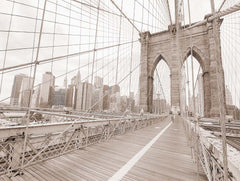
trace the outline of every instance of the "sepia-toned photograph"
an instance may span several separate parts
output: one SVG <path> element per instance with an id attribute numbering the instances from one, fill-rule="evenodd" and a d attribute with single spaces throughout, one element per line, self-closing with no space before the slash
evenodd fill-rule
<path id="1" fill-rule="evenodd" d="M 0 181 L 240 181 L 240 4 L 240 0 L 0 0 Z"/>

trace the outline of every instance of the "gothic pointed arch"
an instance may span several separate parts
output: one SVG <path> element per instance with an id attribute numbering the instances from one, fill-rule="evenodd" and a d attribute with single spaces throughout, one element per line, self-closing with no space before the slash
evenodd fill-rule
<path id="1" fill-rule="evenodd" d="M 166 55 L 165 57 L 162 53 L 158 53 L 157 56 L 154 57 L 154 59 L 152 67 L 150 71 L 150 76 L 153 77 L 154 73 L 155 70 L 158 64 L 161 60 L 165 62 L 168 66 L 169 70 L 170 68 L 169 63 L 167 58 L 166 60 Z"/>
<path id="2" fill-rule="evenodd" d="M 209 62 L 201 50 L 195 46 L 194 45 L 192 49 L 193 57 L 195 57 L 198 62 L 200 65 L 204 73 L 205 72 L 206 72 L 208 68 L 206 67 L 208 67 L 207 62 Z M 191 47 L 189 47 L 184 51 L 183 56 L 183 58 L 181 67 L 182 67 L 184 63 L 191 54 Z"/>

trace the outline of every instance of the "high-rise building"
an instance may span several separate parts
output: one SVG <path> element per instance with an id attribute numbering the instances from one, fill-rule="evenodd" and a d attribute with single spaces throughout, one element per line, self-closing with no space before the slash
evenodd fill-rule
<path id="1" fill-rule="evenodd" d="M 77 85 L 77 89 L 76 104 L 76 109 L 79 110 L 83 110 L 83 96 L 84 98 L 83 91 L 83 83 L 81 83 Z"/>
<path id="2" fill-rule="evenodd" d="M 28 77 L 24 74 L 17 74 L 19 75 L 15 75 L 13 84 L 12 89 L 10 101 L 10 104 L 13 106 L 17 106 L 19 103 L 20 90 L 22 85 L 22 81 L 24 77 Z"/>
<path id="3" fill-rule="evenodd" d="M 21 97 L 20 106 L 23 107 L 29 107 L 30 103 L 31 90 L 33 82 L 33 78 L 29 77 L 24 77 L 22 80 L 21 93 Z"/>
<path id="4" fill-rule="evenodd" d="M 102 88 L 103 86 L 103 78 L 99 77 L 100 76 L 95 76 L 94 79 L 94 84 L 95 88 Z"/>
<path id="5" fill-rule="evenodd" d="M 127 96 L 121 96 L 120 99 L 120 106 L 119 110 L 120 108 L 120 112 L 125 112 L 127 108 L 127 103 L 128 99 Z"/>
<path id="6" fill-rule="evenodd" d="M 103 88 L 103 110 L 108 110 L 110 105 L 110 93 L 109 86 L 108 85 L 104 85 Z"/>
<path id="7" fill-rule="evenodd" d="M 120 111 L 120 107 L 121 101 L 120 92 L 115 92 L 117 93 L 111 94 L 110 99 L 110 111 L 117 113 L 121 112 Z"/>
<path id="8" fill-rule="evenodd" d="M 64 78 L 63 86 L 66 90 L 67 87 L 67 77 Z"/>
<path id="9" fill-rule="evenodd" d="M 102 111 L 103 109 L 103 97 L 104 99 L 103 94 L 103 79 L 101 77 L 95 76 L 94 81 L 94 88 L 92 97 L 92 101 L 93 107 L 92 109 L 95 111 Z"/>
<path id="10" fill-rule="evenodd" d="M 39 107 L 39 102 L 40 90 L 41 86 L 39 84 L 33 91 L 33 93 L 31 103 L 31 107 Z"/>
<path id="11" fill-rule="evenodd" d="M 103 90 L 101 89 L 96 89 L 94 86 L 94 91 L 92 97 L 92 110 L 97 111 L 101 111 L 102 109 L 102 105 L 103 101 L 102 100 L 102 95 L 101 97 Z"/>
<path id="12" fill-rule="evenodd" d="M 76 109 L 77 99 L 77 85 L 78 81 L 77 78 L 79 77 L 75 76 L 71 79 L 72 91 L 72 108 L 75 109 Z"/>
<path id="13" fill-rule="evenodd" d="M 83 82 L 83 99 L 82 106 L 82 110 L 87 110 L 91 109 L 92 105 L 93 105 L 92 102 L 92 97 L 94 88 L 92 84 L 91 84 L 86 81 L 87 82 Z"/>
<path id="14" fill-rule="evenodd" d="M 43 74 L 42 78 L 42 82 L 40 92 L 40 107 L 47 108 L 51 108 L 53 100 L 54 88 L 55 82 L 55 78 L 52 74 L 51 72 L 47 72 Z"/>
<path id="15" fill-rule="evenodd" d="M 116 113 L 120 112 L 120 106 L 121 100 L 120 93 L 120 89 L 119 85 L 115 85 L 111 86 L 109 90 L 110 92 L 110 110 L 113 112 L 118 112 Z"/>
<path id="16" fill-rule="evenodd" d="M 53 105 L 58 106 L 64 106 L 65 104 L 65 88 L 62 88 L 56 87 L 54 92 L 53 101 Z"/>
<path id="17" fill-rule="evenodd" d="M 74 90 L 74 85 L 71 84 L 71 86 L 70 84 L 66 90 L 65 97 L 65 106 L 68 107 L 73 107 L 73 103 L 74 99 L 73 100 Z"/>
<path id="18" fill-rule="evenodd" d="M 110 93 L 111 95 L 116 93 L 119 92 L 120 94 L 120 86 L 118 85 L 114 85 L 110 87 Z"/>
<path id="19" fill-rule="evenodd" d="M 153 102 L 153 113 L 157 114 L 161 114 L 169 111 L 169 109 L 167 105 L 166 99 L 160 99 L 160 95 L 159 94 L 158 98 L 154 99 Z"/>
<path id="20" fill-rule="evenodd" d="M 153 103 L 152 112 L 156 114 L 160 114 L 161 110 L 160 112 L 160 99 L 158 98 L 154 99 L 153 98 Z"/>
<path id="21" fill-rule="evenodd" d="M 75 106 L 76 104 L 75 109 L 79 110 L 83 110 L 83 85 L 81 81 L 81 75 L 79 71 L 78 72 L 76 78 L 76 91 L 75 104 Z"/>
<path id="22" fill-rule="evenodd" d="M 135 103 L 134 96 L 134 92 L 130 92 L 130 95 L 127 102 L 127 106 L 129 110 L 129 111 L 133 112 L 135 108 Z"/>

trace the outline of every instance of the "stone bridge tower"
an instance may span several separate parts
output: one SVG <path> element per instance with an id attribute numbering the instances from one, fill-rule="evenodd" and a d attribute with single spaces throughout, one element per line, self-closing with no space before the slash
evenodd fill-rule
<path id="1" fill-rule="evenodd" d="M 148 32 L 140 33 L 141 49 L 141 66 L 139 90 L 140 92 L 140 108 L 143 108 L 147 112 L 152 112 L 153 94 L 153 77 L 156 66 L 162 60 L 166 62 L 170 69 L 171 91 L 171 105 L 174 106 L 180 107 L 180 97 L 181 69 L 184 62 L 191 53 L 191 45 L 192 47 L 193 55 L 197 60 L 202 68 L 204 100 L 204 113 L 205 117 L 215 116 L 219 116 L 219 108 L 218 89 L 216 69 L 217 64 L 216 45 L 214 40 L 213 23 L 208 21 L 206 23 L 189 28 L 188 26 L 180 27 L 176 34 L 176 26 L 169 26 L 168 30 L 162 32 L 151 34 Z M 220 30 L 222 20 L 218 20 L 218 30 Z M 221 70 L 220 74 L 224 77 L 223 69 L 221 64 Z M 223 90 L 223 94 L 225 95 L 225 90 Z"/>

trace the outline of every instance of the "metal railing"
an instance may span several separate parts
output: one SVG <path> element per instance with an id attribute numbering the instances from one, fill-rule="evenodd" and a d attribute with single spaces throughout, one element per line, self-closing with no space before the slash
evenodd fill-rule
<path id="1" fill-rule="evenodd" d="M 39 132 L 39 128 L 35 128 L 38 130 L 34 135 L 34 131 L 31 131 L 27 136 L 25 150 L 24 149 L 24 140 L 25 136 L 23 131 L 21 135 L 17 135 L 13 136 L 1 138 L 0 145 L 0 174 L 8 174 L 8 176 L 12 176 L 22 172 L 27 166 L 46 160 L 59 156 L 72 151 L 86 147 L 89 145 L 97 143 L 108 140 L 114 136 L 120 135 L 146 127 L 163 120 L 166 116 L 149 116 L 145 117 L 139 118 L 133 117 L 129 118 L 115 119 L 102 120 L 86 121 L 76 124 L 73 121 L 72 124 L 66 125 L 64 131 L 57 131 L 49 133 L 50 132 L 44 132 L 45 127 L 42 127 L 43 130 L 41 135 Z"/>
<path id="2" fill-rule="evenodd" d="M 205 144 L 203 140 L 203 135 L 201 135 L 197 121 L 193 117 L 192 120 L 187 119 L 183 118 L 183 122 L 184 126 L 188 139 L 191 148 L 192 156 L 197 164 L 201 164 L 202 167 L 209 181 L 224 181 L 224 174 L 223 165 L 222 161 L 215 157 L 212 151 L 213 148 L 208 148 Z M 232 178 L 230 172 L 228 175 L 228 181 L 232 181 Z"/>

